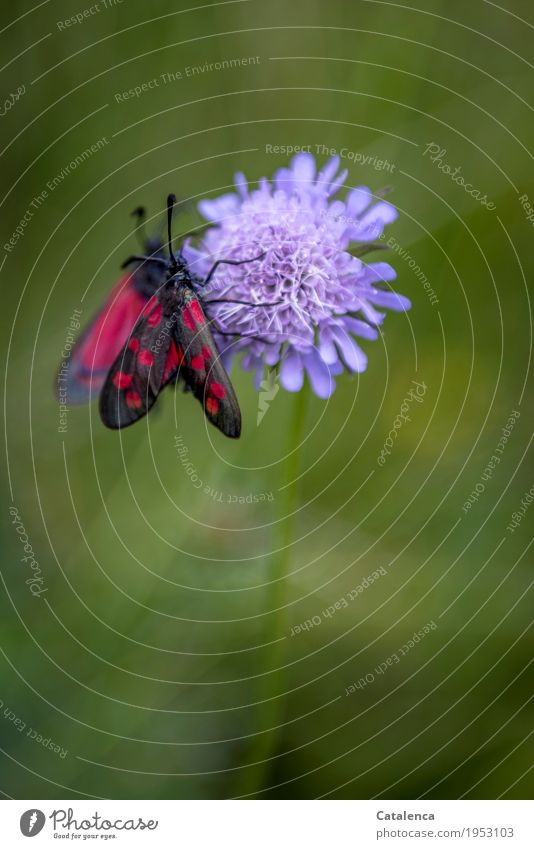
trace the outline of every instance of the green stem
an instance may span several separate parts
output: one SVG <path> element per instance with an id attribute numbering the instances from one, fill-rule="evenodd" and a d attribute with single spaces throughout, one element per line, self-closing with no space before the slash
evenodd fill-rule
<path id="1" fill-rule="evenodd" d="M 287 626 L 285 605 L 287 596 L 287 578 L 291 561 L 295 514 L 297 507 L 298 481 L 300 462 L 300 444 L 303 436 L 306 406 L 306 389 L 304 388 L 294 396 L 285 461 L 283 465 L 283 483 L 279 491 L 278 504 L 278 544 L 272 558 L 267 607 L 271 612 L 268 639 L 271 644 L 267 650 L 266 665 L 267 670 L 261 681 L 258 694 L 257 719 L 258 734 L 251 738 L 249 750 L 243 762 L 244 769 L 238 778 L 235 796 L 248 795 L 258 792 L 265 786 L 272 766 L 272 758 L 276 751 L 283 715 L 283 697 L 286 674 L 285 665 Z"/>

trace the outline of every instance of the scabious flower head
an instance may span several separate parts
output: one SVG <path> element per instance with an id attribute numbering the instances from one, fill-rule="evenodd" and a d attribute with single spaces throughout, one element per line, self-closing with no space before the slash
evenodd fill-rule
<path id="1" fill-rule="evenodd" d="M 226 362 L 238 352 L 244 352 L 243 367 L 256 372 L 257 385 L 261 383 L 264 367 L 279 365 L 281 386 L 290 391 L 300 391 L 306 374 L 314 391 L 321 398 L 329 397 L 335 386 L 335 377 L 345 371 L 360 372 L 366 369 L 367 358 L 354 337 L 374 340 L 385 315 L 380 308 L 404 311 L 411 306 L 406 298 L 391 291 L 387 284 L 396 277 L 394 269 L 386 262 L 365 262 L 348 252 L 352 243 L 367 243 L 381 237 L 385 226 L 398 217 L 393 205 L 380 199 L 375 203 L 368 187 L 350 189 L 344 201 L 333 199 L 347 178 L 347 171 L 339 172 L 339 157 L 333 157 L 318 174 L 313 155 L 301 152 L 284 168 L 275 173 L 273 184 L 263 177 L 256 189 L 250 189 L 243 174 L 236 175 L 236 192 L 199 203 L 199 210 L 212 224 L 203 238 L 204 253 L 196 253 L 189 245 L 189 256 L 205 268 L 206 252 L 213 259 L 260 259 L 237 266 L 219 265 L 205 298 L 236 300 L 249 304 L 214 304 L 208 312 L 225 335 L 215 336 Z"/>

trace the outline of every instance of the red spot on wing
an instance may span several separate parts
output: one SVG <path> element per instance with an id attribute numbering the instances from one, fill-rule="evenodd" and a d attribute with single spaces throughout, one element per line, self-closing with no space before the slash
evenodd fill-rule
<path id="1" fill-rule="evenodd" d="M 210 348 L 206 346 L 202 346 L 201 353 L 203 358 L 206 360 L 210 359 L 212 356 L 212 352 Z"/>
<path id="2" fill-rule="evenodd" d="M 177 350 L 174 340 L 172 340 L 170 345 L 165 364 L 163 379 L 165 383 L 171 374 L 179 364 L 181 365 L 183 361 L 183 352 L 181 352 L 181 347 Z M 181 360 L 180 357 L 180 351 L 181 353 Z"/>
<path id="3" fill-rule="evenodd" d="M 219 406 L 219 402 L 214 398 L 208 397 L 205 404 L 207 412 L 212 415 L 214 415 L 218 412 Z"/>
<path id="4" fill-rule="evenodd" d="M 139 409 L 142 405 L 142 399 L 138 392 L 134 390 L 128 390 L 125 395 L 125 399 L 128 406 L 133 409 Z"/>
<path id="5" fill-rule="evenodd" d="M 196 356 L 191 359 L 191 366 L 194 370 L 203 371 L 205 367 L 205 365 L 203 357 L 199 355 Z"/>
<path id="6" fill-rule="evenodd" d="M 185 307 L 183 311 L 182 316 L 183 323 L 185 327 L 192 331 L 196 330 L 195 329 L 195 323 L 192 315 L 188 307 Z"/>
<path id="7" fill-rule="evenodd" d="M 158 302 L 157 298 L 154 294 L 148 301 L 143 311 L 143 316 L 149 316 L 152 311 Z"/>
<path id="8" fill-rule="evenodd" d="M 144 366 L 149 367 L 153 365 L 154 361 L 154 356 L 149 350 L 143 350 L 139 352 L 137 359 L 138 363 Z"/>
<path id="9" fill-rule="evenodd" d="M 152 328 L 156 327 L 160 323 L 162 316 L 162 307 L 158 300 L 147 320 L 148 325 Z"/>
<path id="10" fill-rule="evenodd" d="M 119 389 L 126 389 L 131 385 L 132 381 L 132 374 L 127 374 L 121 371 L 117 371 L 113 378 L 113 384 Z"/>
<path id="11" fill-rule="evenodd" d="M 140 346 L 140 343 L 138 339 L 134 337 L 135 338 L 131 338 L 128 344 L 128 347 L 134 352 L 138 351 Z"/>
<path id="12" fill-rule="evenodd" d="M 197 300 L 192 300 L 189 305 L 190 311 L 197 324 L 202 325 L 205 321 L 205 317 L 202 308 Z"/>
<path id="13" fill-rule="evenodd" d="M 217 398 L 221 400 L 225 398 L 226 392 L 225 387 L 219 383 L 214 382 L 210 384 L 209 389 L 213 395 Z"/>

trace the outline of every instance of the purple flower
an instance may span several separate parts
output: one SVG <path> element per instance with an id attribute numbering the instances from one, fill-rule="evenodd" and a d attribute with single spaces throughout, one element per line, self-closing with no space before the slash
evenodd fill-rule
<path id="1" fill-rule="evenodd" d="M 262 177 L 257 189 L 250 189 L 243 174 L 235 175 L 237 192 L 199 203 L 199 211 L 215 225 L 207 230 L 202 245 L 212 261 L 217 258 L 238 260 L 264 256 L 240 266 L 220 265 L 212 280 L 206 302 L 211 298 L 245 301 L 251 305 L 214 304 L 208 311 L 226 335 L 217 337 L 227 366 L 234 355 L 244 351 L 243 368 L 256 372 L 256 385 L 261 383 L 264 367 L 280 366 L 280 382 L 287 391 L 300 391 L 306 374 L 316 395 L 327 399 L 335 387 L 335 377 L 344 371 L 363 372 L 368 359 L 354 337 L 375 340 L 385 315 L 381 308 L 403 311 L 411 308 L 408 299 L 393 292 L 388 285 L 396 276 L 394 269 L 386 262 L 366 262 L 348 252 L 351 243 L 368 243 L 381 237 L 385 226 L 395 220 L 398 214 L 391 204 L 382 200 L 374 201 L 370 190 L 362 186 L 349 191 L 344 201 L 332 200 L 346 180 L 347 170 L 338 174 L 339 158 L 334 156 L 317 175 L 314 156 L 302 152 L 274 175 L 274 186 Z M 188 246 L 188 256 L 205 269 L 207 256 Z"/>

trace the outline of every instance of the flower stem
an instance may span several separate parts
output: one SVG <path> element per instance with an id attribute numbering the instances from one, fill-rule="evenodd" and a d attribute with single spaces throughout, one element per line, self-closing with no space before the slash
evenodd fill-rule
<path id="1" fill-rule="evenodd" d="M 279 490 L 278 505 L 278 544 L 272 558 L 267 602 L 270 618 L 265 674 L 261 679 L 258 695 L 257 715 L 257 726 L 261 731 L 251 739 L 249 750 L 241 765 L 247 769 L 240 771 L 236 796 L 253 794 L 261 791 L 266 784 L 280 735 L 280 727 L 283 717 L 283 697 L 286 674 L 285 661 L 287 638 L 287 628 L 285 604 L 287 595 L 287 580 L 290 564 L 297 502 L 300 459 L 300 446 L 303 434 L 306 408 L 306 390 L 304 387 L 293 399 L 285 461 L 282 467 L 283 483 Z"/>

